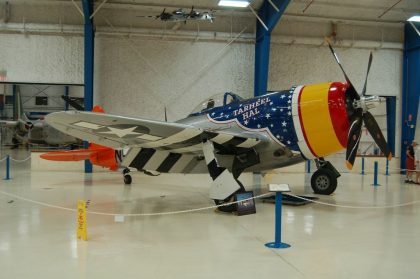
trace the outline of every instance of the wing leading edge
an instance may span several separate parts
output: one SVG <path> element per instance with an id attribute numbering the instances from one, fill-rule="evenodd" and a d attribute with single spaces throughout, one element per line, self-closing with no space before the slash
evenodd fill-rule
<path id="1" fill-rule="evenodd" d="M 202 146 L 203 138 L 209 139 L 220 146 L 228 146 L 238 148 L 252 148 L 267 139 L 258 134 L 248 133 L 241 134 L 228 131 L 209 131 L 189 125 L 178 123 L 171 123 L 144 119 L 140 119 L 99 113 L 73 111 L 52 113 L 46 116 L 46 121 L 55 128 L 63 132 L 79 138 L 105 146 L 117 149 L 130 147 L 129 151 L 124 158 L 122 165 L 140 170 L 146 170 L 167 173 L 203 173 L 208 171 L 204 160 Z"/>
<path id="2" fill-rule="evenodd" d="M 251 133 L 241 134 L 228 131 L 208 131 L 194 126 L 178 123 L 172 123 L 143 119 L 132 118 L 100 113 L 70 111 L 72 112 L 58 112 L 47 115 L 45 119 L 53 127 L 63 132 L 82 139 L 102 145 L 118 149 L 128 147 L 146 148 L 166 151 L 174 153 L 186 153 L 197 152 L 202 153 L 201 141 L 205 138 L 211 140 L 216 143 L 222 145 L 231 145 L 236 147 L 251 148 L 265 140 L 260 135 Z"/>

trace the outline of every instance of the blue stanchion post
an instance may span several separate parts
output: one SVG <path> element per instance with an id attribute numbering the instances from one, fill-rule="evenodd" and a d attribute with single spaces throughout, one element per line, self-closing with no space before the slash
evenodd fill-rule
<path id="1" fill-rule="evenodd" d="M 374 163 L 374 179 L 373 186 L 379 186 L 378 181 L 378 163 L 376 160 Z"/>
<path id="2" fill-rule="evenodd" d="M 311 162 L 309 159 L 307 162 L 307 173 L 310 173 L 311 169 Z"/>
<path id="3" fill-rule="evenodd" d="M 10 155 L 7 155 L 6 158 L 6 178 L 5 176 L 4 180 L 10 180 Z"/>
<path id="4" fill-rule="evenodd" d="M 386 176 L 389 176 L 389 161 L 390 160 L 386 159 Z"/>
<path id="5" fill-rule="evenodd" d="M 362 168 L 361 175 L 365 175 L 365 159 L 363 155 L 362 160 Z"/>
<path id="6" fill-rule="evenodd" d="M 282 219 L 281 221 L 282 211 L 282 192 L 276 192 L 275 201 L 275 240 L 274 242 L 266 243 L 265 246 L 269 248 L 278 248 L 276 249 L 283 248 L 289 248 L 290 246 L 289 244 L 281 242 L 281 227 Z"/>

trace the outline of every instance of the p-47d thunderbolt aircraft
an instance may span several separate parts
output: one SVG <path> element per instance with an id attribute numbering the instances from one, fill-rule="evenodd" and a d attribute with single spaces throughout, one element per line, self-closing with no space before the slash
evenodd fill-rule
<path id="1" fill-rule="evenodd" d="M 329 46 L 346 79 L 346 83 L 336 82 L 299 86 L 295 86 L 287 91 L 276 92 L 245 100 L 234 94 L 228 93 L 211 98 L 201 104 L 186 118 L 173 123 L 143 119 L 125 117 L 100 113 L 74 111 L 51 113 L 45 119 L 50 125 L 67 134 L 104 146 L 120 150 L 128 147 L 129 151 L 122 157 L 121 166 L 142 171 L 164 173 L 199 173 L 208 172 L 213 180 L 210 190 L 210 197 L 218 204 L 231 200 L 235 193 L 244 189 L 238 178 L 243 171 L 256 172 L 297 164 L 305 160 L 315 159 L 318 169 L 312 176 L 311 182 L 314 193 L 329 194 L 335 191 L 340 174 L 331 164 L 323 159 L 324 156 L 347 149 L 346 155 L 347 167 L 352 168 L 360 139 L 363 122 L 386 157 L 391 160 L 392 155 L 378 125 L 368 109 L 373 108 L 382 101 L 378 96 L 365 96 L 367 78 L 372 60 L 370 55 L 365 84 L 361 96 L 356 91 L 343 69 L 334 50 Z M 127 168 L 123 174 L 128 175 Z"/>

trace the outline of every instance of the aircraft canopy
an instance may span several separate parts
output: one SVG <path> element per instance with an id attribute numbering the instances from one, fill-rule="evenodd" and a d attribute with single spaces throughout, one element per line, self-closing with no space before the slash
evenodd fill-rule
<path id="1" fill-rule="evenodd" d="M 190 115 L 196 115 L 209 111 L 214 108 L 219 107 L 220 107 L 233 103 L 239 102 L 243 100 L 243 98 L 238 95 L 231 92 L 225 92 L 227 93 L 216 94 L 207 99 L 194 108 Z"/>

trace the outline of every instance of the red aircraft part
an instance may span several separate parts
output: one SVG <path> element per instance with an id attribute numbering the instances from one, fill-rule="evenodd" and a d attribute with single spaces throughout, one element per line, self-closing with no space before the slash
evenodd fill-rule
<path id="1" fill-rule="evenodd" d="M 90 144 L 88 149 L 73 150 L 67 151 L 59 151 L 49 152 L 41 155 L 40 157 L 46 160 L 59 161 L 74 161 L 89 160 L 94 165 L 108 168 L 113 171 L 118 170 L 118 164 L 115 157 L 115 150 L 107 147 L 95 144 Z"/>

